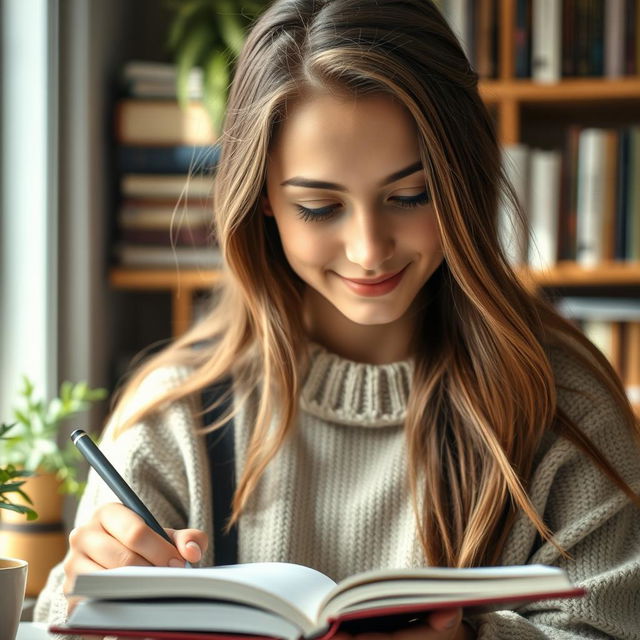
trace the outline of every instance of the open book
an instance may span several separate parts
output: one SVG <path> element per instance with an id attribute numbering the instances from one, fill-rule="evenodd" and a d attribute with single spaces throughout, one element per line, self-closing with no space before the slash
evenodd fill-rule
<path id="1" fill-rule="evenodd" d="M 469 607 L 487 609 L 506 608 L 525 601 L 584 595 L 584 590 L 574 587 L 561 569 L 539 565 L 462 569 L 441 568 L 389 569 L 364 572 L 336 583 L 322 573 L 304 566 L 286 563 L 253 563 L 221 567 L 188 569 L 152 567 L 127 567 L 77 575 L 73 595 L 86 597 L 74 609 L 65 628 L 51 627 L 51 631 L 84 635 L 142 636 L 162 639 L 253 636 L 291 640 L 332 636 L 340 626 L 347 627 L 364 623 L 367 629 L 388 628 L 389 621 L 399 624 L 430 610 L 454 607 Z"/>

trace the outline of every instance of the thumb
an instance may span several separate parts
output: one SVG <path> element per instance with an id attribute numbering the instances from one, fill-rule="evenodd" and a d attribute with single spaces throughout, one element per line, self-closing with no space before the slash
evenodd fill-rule
<path id="1" fill-rule="evenodd" d="M 168 528 L 166 530 L 182 557 L 191 563 L 196 563 L 200 561 L 208 546 L 208 540 L 207 536 L 203 531 L 196 529 L 181 529 L 177 530 Z"/>

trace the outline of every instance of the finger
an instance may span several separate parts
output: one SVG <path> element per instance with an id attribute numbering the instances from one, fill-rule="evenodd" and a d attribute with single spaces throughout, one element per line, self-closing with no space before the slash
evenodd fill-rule
<path id="1" fill-rule="evenodd" d="M 63 594 L 68 595 L 72 592 L 75 582 L 75 578 L 78 574 L 102 570 L 103 568 L 85 557 L 73 559 L 73 570 L 68 572 L 67 571 L 67 559 L 63 564 L 65 571 L 65 579 L 63 583 Z"/>
<path id="2" fill-rule="evenodd" d="M 83 557 L 95 564 L 101 569 L 105 569 L 123 566 L 147 566 L 151 564 L 147 559 L 129 548 L 102 528 L 85 527 L 78 533 L 72 532 L 69 539 L 73 539 L 73 548 L 74 554 L 80 561 Z"/>
<path id="3" fill-rule="evenodd" d="M 131 552 L 141 557 L 150 564 L 156 566 L 184 566 L 184 561 L 175 547 L 147 525 L 141 517 L 123 505 L 116 502 L 103 507 L 99 512 L 101 525 L 106 532 L 118 541 Z"/>
<path id="4" fill-rule="evenodd" d="M 429 625 L 436 631 L 446 631 L 456 628 L 461 623 L 462 617 L 462 608 L 457 608 L 455 609 L 448 609 L 435 611 L 430 614 L 428 619 L 429 621 Z"/>
<path id="5" fill-rule="evenodd" d="M 191 563 L 196 563 L 200 561 L 204 552 L 208 546 L 208 538 L 205 532 L 197 529 L 182 529 L 178 530 L 167 528 L 166 531 L 174 543 L 182 557 Z"/>

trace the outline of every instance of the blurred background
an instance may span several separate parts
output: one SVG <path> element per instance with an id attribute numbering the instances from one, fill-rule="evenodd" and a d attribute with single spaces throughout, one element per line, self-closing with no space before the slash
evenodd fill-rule
<path id="1" fill-rule="evenodd" d="M 210 192 L 217 160 L 216 144 L 234 61 L 249 23 L 270 3 L 258 0 L 1 0 L 0 259 L 0 416 L 30 448 L 44 430 L 62 449 L 71 429 L 78 426 L 99 434 L 109 407 L 109 397 L 134 360 L 181 334 L 206 310 L 218 276 L 219 259 L 210 228 Z M 514 266 L 530 288 L 552 299 L 609 357 L 637 407 L 640 402 L 640 0 L 437 0 L 480 77 L 480 92 L 494 118 L 507 169 L 527 217 L 522 226 L 505 202 L 500 205 L 501 240 Z M 0 466 L 11 459 L 52 471 L 83 467 L 69 458 L 56 466 L 43 454 L 28 461 L 0 446 Z M 62 541 L 73 514 L 76 499 L 67 498 L 66 513 L 50 516 Z M 0 524 L 0 554 L 10 526 Z M 64 381 L 86 383 L 81 389 L 60 388 Z"/>

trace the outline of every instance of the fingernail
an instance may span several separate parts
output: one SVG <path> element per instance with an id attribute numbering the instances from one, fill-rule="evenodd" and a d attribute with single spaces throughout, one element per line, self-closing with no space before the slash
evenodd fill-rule
<path id="1" fill-rule="evenodd" d="M 186 547 L 191 548 L 195 550 L 197 554 L 197 558 L 194 558 L 195 563 L 196 562 L 200 560 L 202 556 L 202 553 L 200 547 L 197 543 L 193 541 L 190 541 L 186 543 Z"/>
<path id="2" fill-rule="evenodd" d="M 173 558 L 169 560 L 168 566 L 174 568 L 184 568 L 185 564 L 184 560 L 180 560 L 175 558 Z"/>

